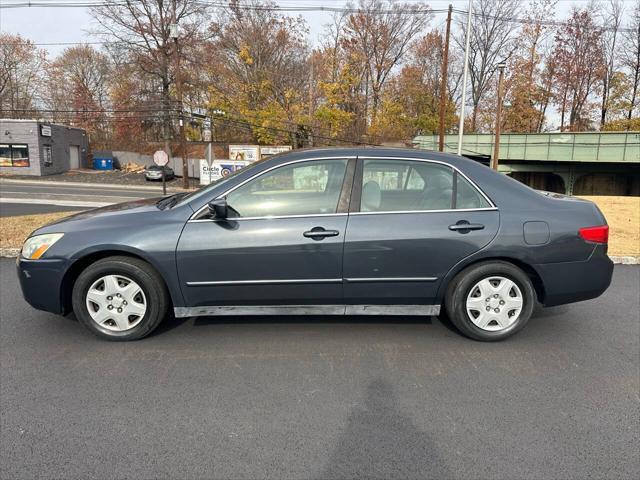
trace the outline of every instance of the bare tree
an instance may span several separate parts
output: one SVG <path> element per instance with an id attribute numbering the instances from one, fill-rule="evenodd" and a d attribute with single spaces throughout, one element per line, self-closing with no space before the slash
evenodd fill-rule
<path id="1" fill-rule="evenodd" d="M 561 129 L 565 129 L 566 114 L 569 113 L 569 123 L 568 128 L 573 131 L 585 130 L 590 127 L 592 110 L 590 99 L 600 84 L 604 64 L 602 56 L 601 39 L 601 29 L 595 22 L 592 14 L 588 8 L 579 10 L 574 7 L 568 20 L 557 33 L 555 39 L 555 46 L 553 54 L 556 66 L 555 86 L 556 90 L 556 103 L 561 107 Z"/>
<path id="2" fill-rule="evenodd" d="M 602 71 L 602 96 L 600 114 L 600 125 L 603 126 L 607 120 L 607 115 L 609 108 L 609 98 L 612 86 L 612 81 L 615 75 L 618 70 L 620 30 L 622 24 L 624 7 L 622 0 L 608 0 L 601 13 L 603 28 L 601 38 L 604 67 Z"/>
<path id="3" fill-rule="evenodd" d="M 124 56 L 135 65 L 141 74 L 146 74 L 158 80 L 160 89 L 160 103 L 165 141 L 165 148 L 169 151 L 169 135 L 173 128 L 172 121 L 172 113 L 174 102 L 171 89 L 176 81 L 176 72 L 175 61 L 178 55 L 185 55 L 190 47 L 206 37 L 205 31 L 208 9 L 207 3 L 197 0 L 106 0 L 104 3 L 91 9 L 92 15 L 102 29 L 98 33 L 111 40 L 116 39 L 111 49 L 119 56 Z M 181 51 L 177 52 L 171 29 L 174 24 L 178 24 Z"/>
<path id="4" fill-rule="evenodd" d="M 109 107 L 109 89 L 112 67 L 109 57 L 105 54 L 88 45 L 79 45 L 65 49 L 59 57 L 49 63 L 47 70 L 47 97 L 45 102 L 52 110 L 62 113 L 61 118 L 71 118 L 64 111 L 78 110 L 76 116 L 76 120 L 81 126 L 86 127 L 84 120 L 97 119 L 100 113 Z M 83 120 L 82 109 L 93 111 L 85 113 Z"/>
<path id="5" fill-rule="evenodd" d="M 517 31 L 510 19 L 518 13 L 520 1 L 514 0 L 479 0 L 474 3 L 474 14 L 472 20 L 469 59 L 469 71 L 471 83 L 472 116 L 471 121 L 471 130 L 476 131 L 479 107 L 494 79 L 498 63 L 509 59 L 515 48 L 513 40 Z M 455 38 L 459 48 L 464 49 L 465 42 L 466 18 L 460 17 L 458 21 L 459 33 Z"/>
<path id="6" fill-rule="evenodd" d="M 624 34 L 623 58 L 624 64 L 630 70 L 631 86 L 631 91 L 629 97 L 629 105 L 627 115 L 627 119 L 632 120 L 635 109 L 640 105 L 640 9 L 640 0 L 637 0 L 631 14 L 631 18 L 628 24 L 628 29 Z"/>

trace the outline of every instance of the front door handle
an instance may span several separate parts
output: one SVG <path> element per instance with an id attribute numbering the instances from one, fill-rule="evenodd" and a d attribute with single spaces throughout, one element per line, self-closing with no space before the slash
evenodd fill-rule
<path id="1" fill-rule="evenodd" d="M 339 235 L 339 231 L 335 230 L 327 230 L 322 227 L 315 227 L 310 230 L 303 233 L 303 237 L 310 238 L 316 240 L 321 240 L 326 237 L 333 237 Z"/>
<path id="2" fill-rule="evenodd" d="M 467 233 L 472 230 L 481 230 L 486 227 L 482 224 L 472 224 L 467 221 L 463 220 L 451 225 L 447 228 L 452 231 L 457 231 L 460 233 Z"/>

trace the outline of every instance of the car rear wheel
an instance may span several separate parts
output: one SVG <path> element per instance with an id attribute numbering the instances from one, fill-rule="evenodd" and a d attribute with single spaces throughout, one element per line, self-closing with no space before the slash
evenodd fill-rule
<path id="1" fill-rule="evenodd" d="M 514 334 L 525 326 L 536 305 L 536 294 L 528 275 L 512 264 L 496 260 L 475 265 L 459 273 L 450 284 L 445 299 L 445 307 L 453 324 L 466 336 L 480 341 L 495 341 L 504 339 Z"/>
<path id="2" fill-rule="evenodd" d="M 168 306 L 168 296 L 162 279 L 149 264 L 141 260 L 129 257 L 108 257 L 92 264 L 81 273 L 75 283 L 72 296 L 74 313 L 81 323 L 99 337 L 117 341 L 136 340 L 144 337 L 153 331 L 160 323 L 166 314 Z"/>

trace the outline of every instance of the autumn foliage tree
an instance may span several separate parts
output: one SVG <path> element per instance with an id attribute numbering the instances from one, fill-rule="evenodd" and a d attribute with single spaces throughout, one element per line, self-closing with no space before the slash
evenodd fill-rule
<path id="1" fill-rule="evenodd" d="M 33 118 L 33 109 L 37 108 L 44 79 L 44 70 L 47 60 L 45 51 L 40 49 L 32 42 L 20 36 L 0 32 L 0 117 L 6 116 L 12 118 Z"/>
<path id="2" fill-rule="evenodd" d="M 103 147 L 109 132 L 109 127 L 106 122 L 107 111 L 110 107 L 110 92 L 112 65 L 107 55 L 88 45 L 79 45 L 65 49 L 62 54 L 47 66 L 47 94 L 45 102 L 53 112 L 52 117 L 54 121 L 67 121 L 87 130 L 95 147 Z"/>
<path id="3" fill-rule="evenodd" d="M 106 0 L 92 4 L 91 10 L 99 26 L 96 34 L 106 42 L 104 46 L 77 45 L 66 49 L 50 60 L 45 51 L 18 35 L 0 33 L 0 111 L 3 117 L 37 117 L 85 127 L 95 147 L 152 151 L 163 141 L 167 150 L 175 140 L 179 117 L 184 118 L 188 140 L 201 141 L 204 120 L 191 112 L 204 110 L 213 120 L 214 139 L 227 142 L 286 143 L 295 147 L 308 146 L 410 142 L 416 134 L 434 134 L 439 128 L 439 101 L 445 98 L 445 132 L 456 133 L 465 42 L 466 12 L 455 11 L 446 89 L 442 91 L 441 74 L 445 38 L 443 24 L 432 22 L 435 14 L 444 14 L 414 0 L 357 0 L 338 9 L 316 43 L 310 38 L 308 23 L 271 0 L 229 0 L 221 3 L 198 0 Z M 556 18 L 556 0 L 475 0 L 470 49 L 470 112 L 465 120 L 469 131 L 492 132 L 495 126 L 498 63 L 507 61 L 502 128 L 507 132 L 523 132 L 639 129 L 640 113 L 640 1 L 599 0 L 584 8 L 573 8 L 567 18 Z"/>
<path id="4" fill-rule="evenodd" d="M 540 132 L 544 126 L 545 116 L 551 97 L 550 89 L 553 78 L 554 65 L 551 58 L 546 52 L 548 40 L 552 32 L 550 27 L 545 24 L 545 20 L 553 16 L 556 0 L 534 0 L 530 5 L 526 15 L 528 22 L 524 24 L 515 41 L 516 48 L 508 64 L 507 87 L 506 97 L 510 106 L 504 111 L 504 123 L 503 127 L 505 132 Z"/>
<path id="5" fill-rule="evenodd" d="M 589 9 L 578 9 L 574 7 L 568 20 L 558 31 L 555 38 L 555 46 L 553 54 L 556 64 L 555 87 L 555 101 L 561 112 L 560 129 L 574 131 L 586 130 L 592 127 L 595 104 L 592 97 L 599 90 L 599 80 L 603 74 L 604 64 L 600 41 L 601 29 L 596 23 L 592 13 Z"/>
<path id="6" fill-rule="evenodd" d="M 212 81 L 208 84 L 210 109 L 224 111 L 228 115 L 218 121 L 234 124 L 239 128 L 242 123 L 237 118 L 243 119 L 258 142 L 271 143 L 277 140 L 289 142 L 296 140 L 287 134 L 287 130 L 295 131 L 307 113 L 306 104 L 308 81 L 309 48 L 306 38 L 306 25 L 301 18 L 282 15 L 271 9 L 242 9 L 232 2 L 229 7 L 223 9 L 213 27 L 216 35 L 207 56 L 209 60 L 206 68 Z"/>

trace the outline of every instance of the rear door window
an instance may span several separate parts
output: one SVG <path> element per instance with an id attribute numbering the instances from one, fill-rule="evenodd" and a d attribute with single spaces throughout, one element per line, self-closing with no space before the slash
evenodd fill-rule
<path id="1" fill-rule="evenodd" d="M 362 190 L 360 208 L 362 212 L 421 211 L 451 209 L 453 204 L 453 171 L 450 167 L 435 163 L 406 160 L 376 160 L 364 160 Z"/>

